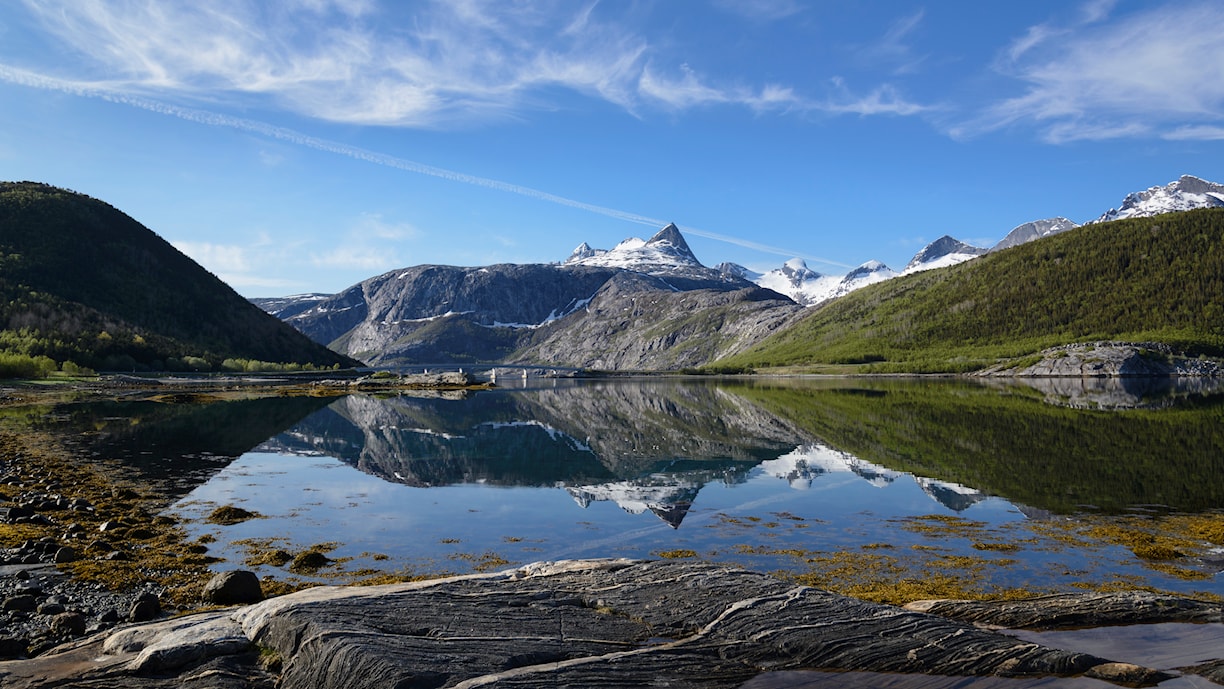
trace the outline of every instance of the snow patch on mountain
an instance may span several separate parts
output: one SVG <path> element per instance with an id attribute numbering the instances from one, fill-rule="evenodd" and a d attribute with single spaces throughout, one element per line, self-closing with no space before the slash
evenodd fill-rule
<path id="1" fill-rule="evenodd" d="M 1176 181 L 1163 186 L 1157 186 L 1127 195 L 1119 208 L 1111 209 L 1092 222 L 1097 223 L 1135 217 L 1149 217 L 1165 213 L 1207 208 L 1224 207 L 1224 185 L 1211 182 L 1189 175 L 1183 175 Z"/>
<path id="2" fill-rule="evenodd" d="M 791 258 L 781 267 L 756 276 L 750 279 L 760 286 L 782 294 L 803 305 L 810 306 L 830 298 L 842 281 L 843 276 L 823 274 L 810 270 L 802 258 Z"/>
<path id="3" fill-rule="evenodd" d="M 905 267 L 901 274 L 905 275 L 927 270 L 946 267 L 967 261 L 987 253 L 988 249 L 977 247 L 958 240 L 948 235 L 944 236 L 929 244 L 916 254 Z"/>
<path id="4" fill-rule="evenodd" d="M 866 286 L 894 278 L 900 275 L 880 261 L 870 260 L 848 273 L 838 284 L 830 298 L 835 298 L 843 296 Z"/>

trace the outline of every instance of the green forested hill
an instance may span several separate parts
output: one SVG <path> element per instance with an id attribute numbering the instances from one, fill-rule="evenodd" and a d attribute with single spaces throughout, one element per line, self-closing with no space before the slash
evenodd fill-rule
<path id="1" fill-rule="evenodd" d="M 329 367 L 356 363 L 315 343 L 252 304 L 137 221 L 101 201 L 73 192 L 33 182 L 0 183 L 0 355 L 11 363 L 35 358 L 46 368 L 47 360 L 98 369 L 138 369 L 215 368 L 248 365 L 253 361 Z"/>
<path id="2" fill-rule="evenodd" d="M 919 273 L 876 284 L 814 309 L 806 317 L 747 352 L 719 364 L 764 368 L 771 367 L 823 368 L 833 365 L 857 365 L 863 371 L 968 371 L 990 366 L 1002 358 L 1024 356 L 1058 344 L 1106 339 L 1165 342 L 1194 354 L 1224 355 L 1224 210 L 1208 209 L 1086 226 L 947 268 Z"/>

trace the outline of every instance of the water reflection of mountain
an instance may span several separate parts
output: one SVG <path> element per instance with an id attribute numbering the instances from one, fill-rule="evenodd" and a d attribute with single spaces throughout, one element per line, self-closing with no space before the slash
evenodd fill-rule
<path id="1" fill-rule="evenodd" d="M 236 458 L 254 448 L 263 441 L 330 403 L 334 398 L 302 397 L 278 397 L 198 403 L 130 402 L 111 401 L 60 405 L 30 423 L 35 427 L 57 435 L 63 444 L 79 456 L 107 464 L 108 468 L 171 498 L 181 497 L 206 481 Z"/>
<path id="2" fill-rule="evenodd" d="M 807 433 L 720 386 L 704 384 L 666 384 L 610 382 L 517 392 L 484 392 L 463 400 L 410 397 L 379 398 L 350 395 L 261 446 L 268 451 L 329 454 L 384 480 L 422 487 L 466 483 L 564 488 L 581 507 L 607 500 L 632 513 L 651 512 L 675 528 L 680 524 L 702 488 L 711 483 L 737 484 L 759 474 L 776 476 L 796 488 L 806 487 L 821 475 L 850 472 L 874 485 L 885 486 L 906 475 L 826 446 Z M 931 497 L 955 510 L 965 509 L 983 496 L 970 490 L 928 478 L 918 483 Z"/>
<path id="3" fill-rule="evenodd" d="M 1224 390 L 1224 379 L 1202 377 L 1112 377 L 1078 378 L 1049 377 L 1037 378 L 984 377 L 982 381 L 990 386 L 1002 389 L 1028 388 L 1041 393 L 1046 403 L 1080 409 L 1122 410 L 1143 409 L 1169 409 L 1192 400 L 1221 395 Z"/>
<path id="4" fill-rule="evenodd" d="M 1035 386 L 964 381 L 859 379 L 797 382 L 777 379 L 735 389 L 739 393 L 792 425 L 866 461 L 919 476 L 937 477 L 948 486 L 968 486 L 1038 510 L 1069 514 L 1087 508 L 1115 512 L 1139 506 L 1159 506 L 1187 512 L 1224 508 L 1224 427 L 1224 397 L 1207 389 L 1186 392 L 1167 408 L 1143 409 L 1085 410 L 1047 403 L 1047 395 L 1083 399 L 1096 394 L 1098 380 L 1058 380 Z M 942 490 L 947 505 L 959 500 Z"/>
<path id="5" fill-rule="evenodd" d="M 379 398 L 350 395 L 262 445 L 267 450 L 329 454 L 385 480 L 421 487 L 476 482 L 494 485 L 565 487 L 581 505 L 610 499 L 631 512 L 651 511 L 673 526 L 679 524 L 698 491 L 710 481 L 739 482 L 761 461 L 795 447 L 795 430 L 713 385 L 668 385 L 665 390 L 649 384 L 590 384 L 524 392 L 491 391 L 460 400 L 407 397 Z"/>

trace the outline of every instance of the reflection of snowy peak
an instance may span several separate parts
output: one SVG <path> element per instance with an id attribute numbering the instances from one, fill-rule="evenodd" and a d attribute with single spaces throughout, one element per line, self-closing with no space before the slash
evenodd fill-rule
<path id="1" fill-rule="evenodd" d="M 835 473 L 853 473 L 860 476 L 873 485 L 882 487 L 891 483 L 905 474 L 872 464 L 847 453 L 820 444 L 800 445 L 793 451 L 776 459 L 763 461 L 759 467 L 767 474 L 786 480 L 794 488 L 805 489 L 811 486 L 813 480 L 821 475 Z"/>
<path id="2" fill-rule="evenodd" d="M 924 492 L 941 504 L 958 513 L 986 499 L 986 495 L 975 489 L 958 484 L 926 478 L 915 477 L 916 482 Z"/>
<path id="3" fill-rule="evenodd" d="M 973 246 L 945 234 L 918 252 L 905 267 L 902 274 L 906 274 L 950 266 L 966 261 L 986 253 L 987 249 Z"/>
<path id="4" fill-rule="evenodd" d="M 910 476 L 921 489 L 934 500 L 954 511 L 960 512 L 985 499 L 986 495 L 975 489 L 934 479 L 917 477 L 871 463 L 844 452 L 820 444 L 800 445 L 793 451 L 776 459 L 763 461 L 759 466 L 764 473 L 787 481 L 792 488 L 803 490 L 811 487 L 814 480 L 823 475 L 839 473 L 853 473 L 874 486 L 882 488 L 892 484 L 901 477 Z"/>
<path id="5" fill-rule="evenodd" d="M 677 477 L 660 475 L 639 479 L 594 485 L 566 487 L 567 491 L 581 507 L 586 508 L 593 502 L 611 501 L 630 514 L 641 514 L 649 510 L 674 528 L 678 528 L 701 488 L 701 483 L 682 480 Z"/>
<path id="6" fill-rule="evenodd" d="M 1165 213 L 1183 211 L 1201 208 L 1224 207 L 1224 185 L 1206 181 L 1189 175 L 1183 175 L 1180 179 L 1162 187 L 1152 187 L 1146 190 L 1132 193 L 1127 196 L 1119 208 L 1109 210 L 1093 222 L 1103 222 L 1134 217 L 1149 217 Z"/>

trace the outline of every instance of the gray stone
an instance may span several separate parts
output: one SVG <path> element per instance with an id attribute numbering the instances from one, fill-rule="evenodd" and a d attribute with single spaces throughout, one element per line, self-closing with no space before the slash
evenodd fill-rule
<path id="1" fill-rule="evenodd" d="M 145 593 L 138 597 L 131 607 L 128 616 L 128 620 L 132 622 L 145 622 L 154 619 L 160 615 L 161 611 L 160 600 L 156 595 L 149 593 Z"/>
<path id="2" fill-rule="evenodd" d="M 75 562 L 79 558 L 76 552 L 72 547 L 65 546 L 58 549 L 55 553 L 53 562 L 57 564 L 63 564 Z"/>
<path id="3" fill-rule="evenodd" d="M 36 610 L 37 606 L 37 600 L 34 595 L 26 594 L 21 594 L 7 597 L 0 606 L 0 610 L 9 611 L 32 612 Z"/>
<path id="4" fill-rule="evenodd" d="M 43 615 L 56 615 L 65 612 L 65 607 L 61 604 L 53 602 L 43 602 L 37 609 L 38 614 Z"/>
<path id="5" fill-rule="evenodd" d="M 257 602 L 263 599 L 262 587 L 258 578 L 253 572 L 241 570 L 234 570 L 220 573 L 214 576 L 206 585 L 203 592 L 204 599 L 208 602 L 219 605 L 245 604 Z"/>
<path id="6" fill-rule="evenodd" d="M 9 636 L 0 636 L 0 659 L 8 659 L 19 658 L 25 655 L 28 649 L 28 644 L 26 640 Z"/>
<path id="7" fill-rule="evenodd" d="M 1129 591 L 1113 593 L 1060 594 L 1025 600 L 1007 601 L 931 600 L 913 602 L 904 607 L 908 610 L 928 613 L 969 623 L 1021 629 L 1054 629 L 1083 628 L 1123 624 L 1137 624 L 1163 622 L 1215 623 L 1224 622 L 1224 605 L 1143 591 Z"/>
<path id="8" fill-rule="evenodd" d="M 50 622 L 50 627 L 53 633 L 60 636 L 68 636 L 77 637 L 82 636 L 85 632 L 87 624 L 87 620 L 82 614 L 75 612 L 65 612 L 52 616 Z"/>

